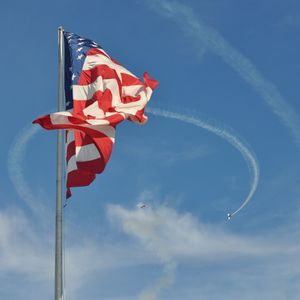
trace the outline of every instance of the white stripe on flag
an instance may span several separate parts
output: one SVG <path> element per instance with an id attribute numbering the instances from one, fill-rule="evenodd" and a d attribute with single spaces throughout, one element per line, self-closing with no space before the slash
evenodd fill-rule
<path id="1" fill-rule="evenodd" d="M 67 172 L 66 172 L 67 174 L 71 172 L 72 171 L 77 170 L 77 166 L 76 161 L 77 161 L 76 159 L 76 155 L 73 155 L 69 160 L 67 164 Z"/>
<path id="2" fill-rule="evenodd" d="M 74 131 L 72 130 L 68 130 L 66 131 L 67 135 L 66 133 L 67 137 L 66 139 L 66 143 L 65 145 L 67 150 L 68 145 L 72 142 L 74 141 Z"/>
<path id="3" fill-rule="evenodd" d="M 88 55 L 85 60 L 82 71 L 83 70 L 89 70 L 94 68 L 98 65 L 106 65 L 111 68 L 116 70 L 117 73 L 120 80 L 121 80 L 121 73 L 129 74 L 130 75 L 134 77 L 137 77 L 129 71 L 123 67 L 117 64 L 116 64 L 111 60 L 105 56 L 101 54 L 97 54 L 95 55 Z"/>
<path id="4" fill-rule="evenodd" d="M 88 85 L 73 85 L 73 96 L 74 100 L 90 100 L 93 96 L 96 91 L 103 91 L 104 89 L 103 84 L 103 80 L 101 76 L 99 76 L 94 82 Z"/>
<path id="5" fill-rule="evenodd" d="M 98 91 L 104 91 L 107 89 L 109 89 L 112 95 L 112 105 L 115 106 L 119 103 L 121 102 L 119 91 L 119 87 L 118 83 L 116 79 L 103 79 L 100 75 L 94 82 L 88 85 L 74 85 L 73 88 L 73 93 L 74 101 L 79 100 L 84 101 L 92 99 L 93 95 Z"/>
<path id="6" fill-rule="evenodd" d="M 83 162 L 92 160 L 100 158 L 100 154 L 99 151 L 96 146 L 92 143 L 87 145 L 81 146 L 76 146 L 76 155 L 77 161 Z"/>

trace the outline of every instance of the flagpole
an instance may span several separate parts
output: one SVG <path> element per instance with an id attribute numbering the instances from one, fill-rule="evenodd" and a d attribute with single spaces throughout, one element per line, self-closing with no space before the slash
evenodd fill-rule
<path id="1" fill-rule="evenodd" d="M 56 191 L 56 212 L 55 251 L 55 300 L 63 300 L 63 282 L 62 259 L 62 146 L 63 130 L 58 130 L 57 137 L 57 168 Z M 63 111 L 63 47 L 63 27 L 59 27 L 58 30 L 58 111 Z"/>

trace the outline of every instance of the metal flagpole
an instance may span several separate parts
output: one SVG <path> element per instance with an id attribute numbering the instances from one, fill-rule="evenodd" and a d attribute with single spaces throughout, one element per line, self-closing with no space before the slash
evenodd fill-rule
<path id="1" fill-rule="evenodd" d="M 58 130 L 57 137 L 57 169 L 56 192 L 56 222 L 55 245 L 55 300 L 63 300 L 63 274 L 62 267 L 62 150 L 62 146 L 63 130 Z M 58 27 L 58 52 L 59 56 L 58 77 L 58 111 L 63 111 L 63 47 L 63 27 Z"/>

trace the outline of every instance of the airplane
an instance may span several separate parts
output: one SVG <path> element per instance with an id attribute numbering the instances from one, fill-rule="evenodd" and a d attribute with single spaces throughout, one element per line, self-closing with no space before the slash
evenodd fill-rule
<path id="1" fill-rule="evenodd" d="M 231 220 L 232 215 L 229 213 L 227 215 L 227 219 L 230 220 Z"/>
<path id="2" fill-rule="evenodd" d="M 139 202 L 137 205 L 137 207 L 142 209 L 147 207 L 147 205 L 143 202 Z"/>

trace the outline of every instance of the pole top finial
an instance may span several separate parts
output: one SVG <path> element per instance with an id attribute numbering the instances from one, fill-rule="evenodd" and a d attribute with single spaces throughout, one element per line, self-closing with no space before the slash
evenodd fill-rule
<path id="1" fill-rule="evenodd" d="M 63 29 L 64 31 L 63 26 L 59 26 L 58 29 L 59 31 L 63 31 Z"/>

